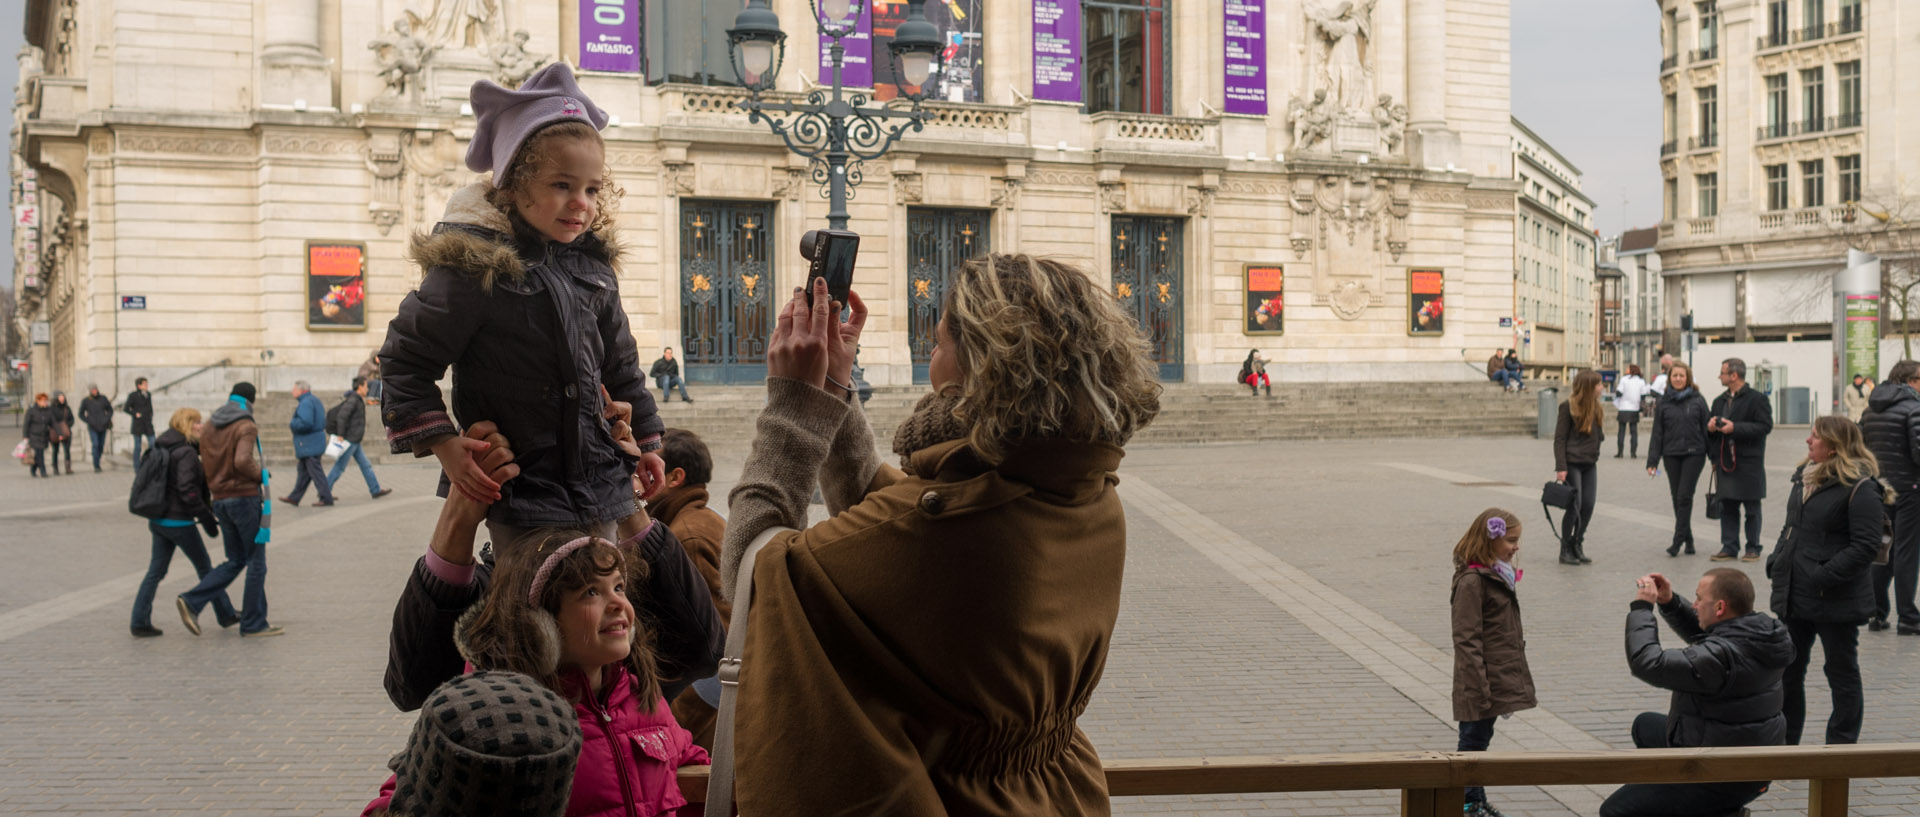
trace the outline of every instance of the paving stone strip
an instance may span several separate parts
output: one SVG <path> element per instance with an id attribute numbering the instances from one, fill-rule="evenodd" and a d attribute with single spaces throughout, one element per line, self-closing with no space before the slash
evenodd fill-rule
<path id="1" fill-rule="evenodd" d="M 1442 722 L 1452 726 L 1452 656 L 1174 498 L 1135 475 L 1123 474 L 1119 490 L 1129 505 L 1144 512 L 1225 571 L 1233 575 Z M 1541 707 L 1517 714 L 1500 724 L 1500 737 L 1533 751 L 1577 751 L 1609 749 L 1605 742 Z M 1568 786 L 1541 788 L 1575 813 L 1594 813 L 1612 787 Z M 1485 481 L 1460 475 L 1463 481 Z"/>

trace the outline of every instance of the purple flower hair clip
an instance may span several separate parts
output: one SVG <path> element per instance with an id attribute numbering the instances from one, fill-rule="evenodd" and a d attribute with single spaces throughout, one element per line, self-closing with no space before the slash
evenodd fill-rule
<path id="1" fill-rule="evenodd" d="M 1496 516 L 1488 519 L 1486 524 L 1489 535 L 1492 539 L 1497 540 L 1504 538 L 1507 532 L 1507 526 L 1504 519 Z"/>

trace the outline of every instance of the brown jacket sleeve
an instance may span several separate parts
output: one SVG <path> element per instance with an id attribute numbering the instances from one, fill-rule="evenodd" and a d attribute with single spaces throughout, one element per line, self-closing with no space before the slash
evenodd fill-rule
<path id="1" fill-rule="evenodd" d="M 257 433 L 257 424 L 250 422 L 243 428 L 237 430 L 233 453 L 233 467 L 235 471 L 247 477 L 252 481 L 257 482 L 261 481 L 262 465 L 256 457 Z"/>
<path id="2" fill-rule="evenodd" d="M 1483 581 L 1480 576 L 1469 572 L 1456 575 L 1452 596 L 1452 636 L 1454 648 L 1454 667 L 1453 696 L 1458 718 L 1478 720 L 1477 714 L 1489 708 L 1490 691 L 1484 657 Z"/>

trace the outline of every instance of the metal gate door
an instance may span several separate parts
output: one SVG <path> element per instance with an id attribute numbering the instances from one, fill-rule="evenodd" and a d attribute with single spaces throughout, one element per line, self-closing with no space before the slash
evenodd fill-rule
<path id="1" fill-rule="evenodd" d="M 949 276 L 963 262 L 990 250 L 990 211 L 925 208 L 908 208 L 908 246 L 910 257 L 908 274 L 909 322 L 913 383 L 927 383 L 932 352 L 936 342 L 936 330 Z"/>
<path id="2" fill-rule="evenodd" d="M 682 200 L 680 223 L 682 353 L 687 381 L 711 383 L 758 383 L 766 377 L 766 352 L 773 323 L 772 295 L 775 288 L 770 254 L 773 208 L 769 203 Z"/>
<path id="3" fill-rule="evenodd" d="M 1150 342 L 1153 359 L 1159 364 L 1160 378 L 1165 381 L 1183 380 L 1183 219 L 1115 216 L 1112 220 L 1111 250 L 1114 292 L 1124 309 L 1133 315 Z"/>

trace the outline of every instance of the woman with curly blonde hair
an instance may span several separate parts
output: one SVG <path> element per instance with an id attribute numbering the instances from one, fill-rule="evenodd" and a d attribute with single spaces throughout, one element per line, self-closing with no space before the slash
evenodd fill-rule
<path id="1" fill-rule="evenodd" d="M 731 494 L 722 583 L 735 597 L 729 656 L 744 643 L 733 734 L 716 734 L 716 779 L 737 769 L 740 813 L 774 813 L 803 802 L 815 813 L 1108 814 L 1109 806 L 1100 758 L 1077 723 L 1101 677 L 1119 606 L 1127 527 L 1114 476 L 1127 441 L 1157 415 L 1161 388 L 1137 327 L 1088 273 L 1058 261 L 997 253 L 970 260 L 953 272 L 929 371 L 934 388 L 893 436 L 901 468 L 884 466 L 847 379 L 867 311 L 856 294 L 846 323 L 818 280 L 811 308 L 798 290 L 779 317 L 768 355 L 768 402 L 740 482 Z M 816 479 L 834 517 L 809 529 L 805 513 Z"/>

